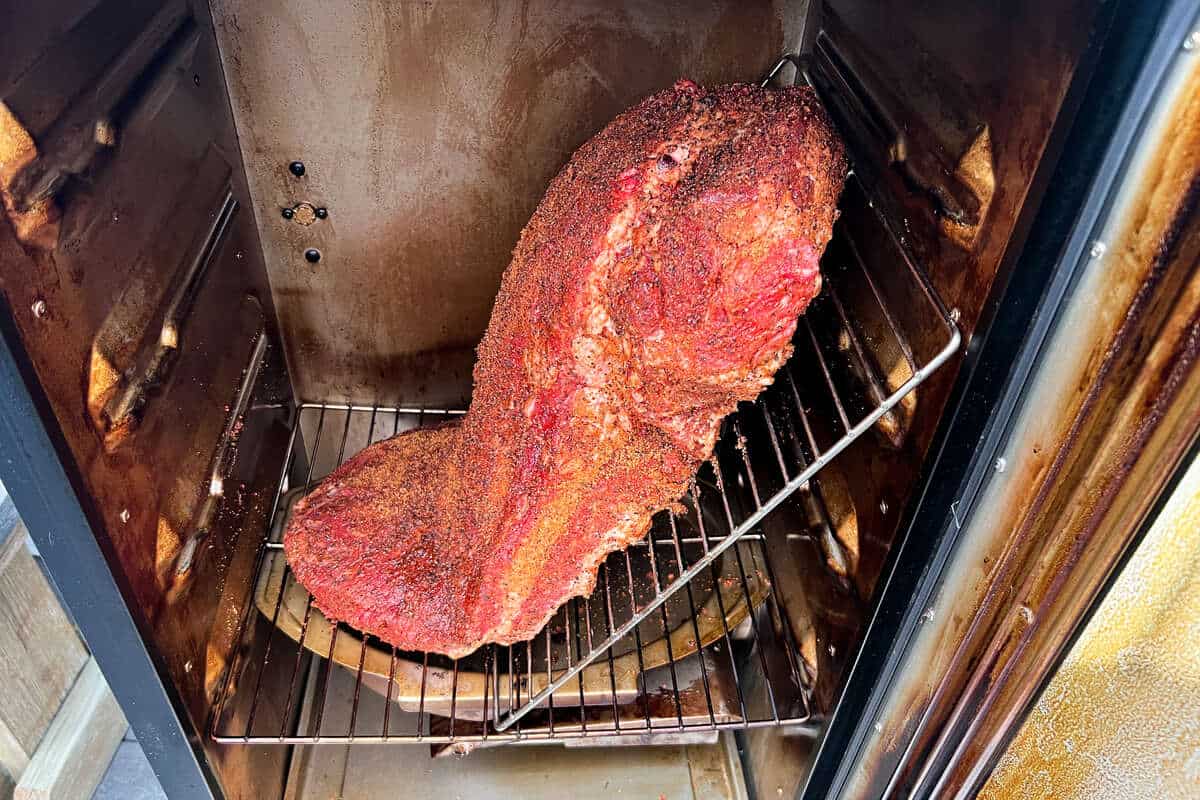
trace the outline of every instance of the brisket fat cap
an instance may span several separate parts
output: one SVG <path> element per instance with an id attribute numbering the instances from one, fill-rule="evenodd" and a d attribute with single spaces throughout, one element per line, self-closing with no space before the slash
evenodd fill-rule
<path id="1" fill-rule="evenodd" d="M 283 541 L 290 565 L 323 613 L 402 648 L 462 656 L 489 642 L 512 643 L 535 635 L 564 601 L 592 590 L 603 557 L 644 537 L 654 513 L 677 502 L 701 461 L 710 457 L 722 420 L 739 402 L 755 398 L 789 356 L 797 319 L 820 288 L 818 259 L 830 238 L 846 167 L 841 145 L 809 88 L 763 89 L 743 84 L 706 89 L 684 80 L 623 113 L 579 150 L 553 181 L 516 247 L 478 352 L 472 405 L 461 421 L 405 433 L 361 451 L 297 504 Z"/>

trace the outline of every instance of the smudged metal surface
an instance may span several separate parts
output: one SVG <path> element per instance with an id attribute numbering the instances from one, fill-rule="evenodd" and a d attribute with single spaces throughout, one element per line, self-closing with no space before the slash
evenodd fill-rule
<path id="1" fill-rule="evenodd" d="M 297 395 L 304 399 L 373 402 L 461 402 L 469 392 L 473 349 L 486 326 L 494 298 L 517 238 L 550 180 L 574 150 L 619 112 L 684 76 L 708 84 L 752 79 L 768 70 L 800 23 L 805 3 L 667 2 L 378 3 L 361 0 L 331 6 L 320 2 L 216 0 L 213 4 L 244 156 Z M 302 200 L 329 208 L 329 219 L 307 228 L 287 223 L 278 210 Z M 301 258 L 306 247 L 318 247 L 324 256 L 315 267 Z M 294 158 L 306 163 L 306 175 L 298 180 L 286 168 Z"/>
<path id="2" fill-rule="evenodd" d="M 1163 510 L 1023 724 L 979 796 L 985 800 L 1071 798 L 1193 798 L 1200 792 L 1195 754 L 1200 750 L 1200 652 L 1194 647 L 1200 636 L 1200 461 L 1194 460 Z"/>
<path id="3" fill-rule="evenodd" d="M 197 735 L 207 715 L 211 693 L 226 665 L 251 576 L 257 540 L 241 531 L 263 530 L 286 439 L 286 403 L 291 399 L 280 347 L 271 346 L 237 438 L 236 455 L 224 482 L 224 496 L 184 581 L 176 580 L 176 563 L 210 490 L 209 471 L 265 315 L 269 339 L 279 342 L 252 215 L 239 213 L 220 242 L 177 331 L 178 358 L 146 396 L 140 424 L 117 453 L 106 453 L 86 409 L 89 372 L 104 360 L 92 358 L 93 349 L 111 344 L 121 353 L 135 349 L 140 337 L 159 332 L 153 324 L 117 325 L 100 337 L 106 319 L 127 316 L 119 304 L 160 301 L 144 318 L 162 318 L 169 294 L 166 285 L 179 264 L 196 255 L 192 234 L 209 229 L 221 195 L 206 188 L 229 181 L 239 205 L 250 207 L 206 4 L 176 4 L 202 35 L 181 60 L 149 58 L 138 38 L 157 12 L 157 2 L 102 2 L 43 4 L 6 15 L 2 41 L 19 63 L 0 60 L 0 101 L 35 138 L 69 116 L 75 97 L 95 91 L 98 81 L 139 113 L 115 116 L 116 139 L 77 176 L 69 177 L 53 200 L 62 217 L 45 247 L 19 242 L 7 219 L 0 217 L 0 286 L 95 512 L 97 538 L 150 649 L 174 686 Z M 205 741 L 210 764 L 227 787 L 252 786 L 269 796 L 281 787 L 287 754 L 218 748 Z M 116 56 L 150 64 L 144 73 L 115 80 L 104 66 Z M 153 87 L 154 103 L 134 103 Z M 40 317 L 30 310 L 39 299 L 46 310 Z"/>
<path id="4" fill-rule="evenodd" d="M 963 534 L 967 545 L 958 552 L 931 615 L 939 624 L 924 626 L 880 721 L 883 731 L 869 742 L 868 768 L 860 773 L 856 791 L 871 793 L 870 782 L 888 779 L 928 708 L 928 723 L 912 747 L 913 764 L 920 765 L 934 746 L 953 759 L 940 787 L 953 792 L 982 777 L 1054 659 L 1200 427 L 1200 274 L 1200 63 L 1193 57 L 1178 64 L 1139 145 L 1128 178 L 1100 235 L 1108 248 L 1090 263 L 1045 352 L 1054 354 L 1031 381 L 1025 406 L 1014 428 L 1005 473 L 994 476 Z M 978 702 L 962 699 L 969 685 Z"/>

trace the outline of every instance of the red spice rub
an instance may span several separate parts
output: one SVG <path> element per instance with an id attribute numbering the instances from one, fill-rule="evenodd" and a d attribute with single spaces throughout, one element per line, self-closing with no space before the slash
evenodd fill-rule
<path id="1" fill-rule="evenodd" d="M 591 592 L 603 557 L 644 537 L 653 513 L 677 501 L 700 462 L 711 454 L 722 418 L 763 389 L 788 356 L 797 318 L 820 289 L 818 259 L 830 237 L 845 170 L 842 148 L 809 89 L 766 90 L 742 84 L 706 90 L 682 80 L 620 116 L 578 151 L 552 183 L 517 245 L 479 350 L 471 410 L 460 422 L 403 434 L 363 450 L 297 505 L 285 538 L 286 557 L 323 612 L 401 647 L 461 656 L 488 642 L 512 643 L 534 636 L 567 598 Z"/>

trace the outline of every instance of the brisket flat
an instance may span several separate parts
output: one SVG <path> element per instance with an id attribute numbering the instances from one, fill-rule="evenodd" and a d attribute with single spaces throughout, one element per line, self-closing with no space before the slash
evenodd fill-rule
<path id="1" fill-rule="evenodd" d="M 478 353 L 471 410 L 458 422 L 409 432 L 365 448 L 296 505 L 284 542 L 290 565 L 325 614 L 403 648 L 463 656 L 487 642 L 511 643 L 533 637 L 566 599 L 591 592 L 602 559 L 646 535 L 652 514 L 677 502 L 700 463 L 711 455 L 722 419 L 741 401 L 755 398 L 789 356 L 797 318 L 821 288 L 817 262 L 830 236 L 845 170 L 842 148 L 809 88 L 766 90 L 742 84 L 706 89 L 682 80 L 619 116 L 578 151 L 554 180 L 518 242 Z"/>

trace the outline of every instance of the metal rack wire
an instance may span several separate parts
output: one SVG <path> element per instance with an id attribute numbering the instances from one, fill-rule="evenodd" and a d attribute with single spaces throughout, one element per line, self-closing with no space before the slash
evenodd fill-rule
<path id="1" fill-rule="evenodd" d="M 279 539 L 291 505 L 337 465 L 371 442 L 462 412 L 305 403 L 293 428 L 287 469 L 276 498 L 272 532 L 261 553 L 255 596 L 242 623 L 242 663 L 234 663 L 219 698 L 211 732 L 217 741 L 231 743 L 401 742 L 458 743 L 639 734 L 806 723 L 810 718 L 805 667 L 773 591 L 773 569 L 762 535 L 744 537 L 725 564 L 706 561 L 707 575 L 689 585 L 677 604 L 660 605 L 631 630 L 631 644 L 610 643 L 600 653 L 603 663 L 552 695 L 535 717 L 504 732 L 495 723 L 596 650 L 598 641 L 609 639 L 617 621 L 632 615 L 723 539 L 711 526 L 739 509 L 739 499 L 724 490 L 719 471 L 697 482 L 685 500 L 689 512 L 660 517 L 646 540 L 610 557 L 602 566 L 596 593 L 567 603 L 537 638 L 511 647 L 489 645 L 468 659 L 452 660 L 425 653 L 405 653 L 324 618 L 286 566 Z M 281 712 L 265 718 L 261 711 L 270 704 L 265 691 L 270 684 L 288 686 Z M 307 715 L 299 715 L 306 669 L 317 675 Z M 367 655 L 382 655 L 387 663 L 372 685 Z M 253 611 L 271 625 L 264 635 L 252 622 Z M 340 695 L 335 687 L 339 669 L 350 687 Z M 291 612 L 300 625 L 290 630 L 282 621 Z"/>
<path id="2" fill-rule="evenodd" d="M 607 558 L 592 596 L 570 601 L 533 640 L 508 647 L 489 645 L 463 660 L 398 651 L 322 616 L 285 564 L 279 540 L 292 504 L 327 473 L 371 442 L 463 412 L 445 410 L 310 403 L 299 408 L 256 575 L 254 596 L 246 605 L 237 635 L 239 646 L 216 698 L 209 732 L 217 741 L 243 743 L 387 742 L 474 743 L 661 733 L 811 723 L 808 671 L 779 595 L 762 522 L 784 503 L 812 495 L 820 469 L 873 429 L 885 446 L 903 440 L 916 388 L 956 352 L 962 339 L 950 313 L 864 188 L 852 175 L 843 199 L 844 217 L 822 264 L 824 288 L 802 319 L 794 339 L 795 354 L 763 396 L 728 419 L 714 458 L 701 468 L 678 513 L 660 513 L 647 540 Z M 848 230 L 847 216 L 857 218 L 853 230 L 870 230 L 869 242 Z M 784 58 L 768 77 L 770 81 L 790 60 Z"/>
<path id="3" fill-rule="evenodd" d="M 816 478 L 820 470 L 873 427 L 894 444 L 905 435 L 905 422 L 898 413 L 901 402 L 954 354 L 962 340 L 951 314 L 887 220 L 852 173 L 843 200 L 865 205 L 877 229 L 884 231 L 894 258 L 888 275 L 875 277 L 853 236 L 843 234 L 823 260 L 824 290 L 803 316 L 793 343 L 798 351 L 757 403 L 748 404 L 729 420 L 723 446 L 728 449 L 730 436 L 739 455 L 733 466 L 738 489 L 748 496 L 744 515 L 734 513 L 722 458 L 704 467 L 711 470 L 725 510 L 725 528 L 698 559 L 638 611 L 618 625 L 586 655 L 496 723 L 502 731 L 532 711 L 610 647 L 630 633 L 676 592 L 686 587 L 719 557 L 755 531 L 769 514 Z M 912 334 L 904 330 L 900 319 L 913 319 L 913 307 L 902 313 L 885 301 L 884 277 L 894 290 L 897 276 L 906 284 L 900 294 L 923 305 L 916 318 L 922 321 L 921 344 L 925 349 L 942 334 L 940 345 L 925 359 L 919 358 Z M 806 375 L 820 375 L 828 392 L 806 404 L 805 392 L 822 381 L 797 381 L 796 364 L 808 361 Z M 872 354 L 886 351 L 899 355 L 885 377 L 880 375 L 879 360 Z M 761 448 L 774 456 L 765 476 L 750 451 Z M 833 441 L 823 446 L 815 432 L 832 421 Z M 860 316 L 848 310 L 862 305 L 864 299 L 876 307 Z M 858 291 L 857 304 L 842 296 L 852 288 Z M 815 422 L 810 409 L 824 408 L 822 419 Z M 761 430 L 752 441 L 745 433 L 752 426 Z M 849 269 L 858 268 L 858 280 L 849 279 Z M 784 59 L 766 80 L 790 60 Z"/>

